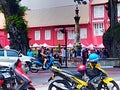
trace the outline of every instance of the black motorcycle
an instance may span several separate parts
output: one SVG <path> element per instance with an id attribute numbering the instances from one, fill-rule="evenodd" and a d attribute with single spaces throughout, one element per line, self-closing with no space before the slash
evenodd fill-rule
<path id="1" fill-rule="evenodd" d="M 5 66 L 0 66 L 0 90 L 15 90 L 15 78 L 14 74 L 9 67 Z"/>

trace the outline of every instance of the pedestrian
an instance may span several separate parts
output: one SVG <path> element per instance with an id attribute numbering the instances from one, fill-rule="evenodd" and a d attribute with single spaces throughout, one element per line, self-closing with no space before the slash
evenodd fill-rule
<path id="1" fill-rule="evenodd" d="M 28 48 L 27 55 L 28 56 L 29 56 L 33 57 L 34 55 L 34 54 L 31 48 L 29 50 Z"/>
<path id="2" fill-rule="evenodd" d="M 79 46 L 76 50 L 76 62 L 81 62 L 82 61 L 81 52 L 81 48 Z"/>
<path id="3" fill-rule="evenodd" d="M 76 54 L 75 49 L 73 47 L 71 51 L 72 57 L 73 64 L 75 62 Z"/>
<path id="4" fill-rule="evenodd" d="M 67 55 L 66 51 L 66 48 L 62 48 L 61 52 L 62 62 L 63 64 L 65 60 L 66 56 L 67 57 L 66 53 Z"/>
<path id="5" fill-rule="evenodd" d="M 88 58 L 88 49 L 86 47 L 82 52 L 83 65 L 86 65 L 86 62 Z"/>
<path id="6" fill-rule="evenodd" d="M 0 48 L 3 48 L 1 44 L 0 43 Z"/>

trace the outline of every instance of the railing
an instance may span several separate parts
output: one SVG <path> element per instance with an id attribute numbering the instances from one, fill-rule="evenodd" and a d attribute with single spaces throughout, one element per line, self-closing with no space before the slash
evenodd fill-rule
<path id="1" fill-rule="evenodd" d="M 101 66 L 107 66 L 120 67 L 120 58 L 101 58 L 100 60 Z"/>

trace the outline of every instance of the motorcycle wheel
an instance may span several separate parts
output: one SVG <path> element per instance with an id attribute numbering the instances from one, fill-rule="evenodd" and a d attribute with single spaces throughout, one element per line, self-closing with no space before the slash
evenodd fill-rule
<path id="1" fill-rule="evenodd" d="M 48 90 L 73 90 L 69 88 L 72 86 L 65 80 L 62 80 L 58 79 L 60 80 L 56 80 L 51 83 L 48 88 Z"/>
<path id="2" fill-rule="evenodd" d="M 114 81 L 112 81 L 108 84 L 107 84 L 103 82 L 101 82 L 98 86 L 98 90 L 120 90 L 118 84 Z"/>
<path id="3" fill-rule="evenodd" d="M 33 73 L 37 73 L 38 72 L 40 67 L 35 63 L 32 63 L 30 67 L 30 71 Z"/>

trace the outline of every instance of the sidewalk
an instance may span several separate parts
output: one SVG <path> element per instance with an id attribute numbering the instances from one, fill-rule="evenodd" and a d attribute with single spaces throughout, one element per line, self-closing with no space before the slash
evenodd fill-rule
<path id="1" fill-rule="evenodd" d="M 62 66 L 62 68 L 76 68 L 81 64 L 83 63 L 77 62 L 73 62 L 69 60 L 67 62 L 67 67 L 66 65 L 66 61 Z M 100 66 L 103 68 L 114 68 L 114 66 L 110 66 L 106 65 L 107 66 Z"/>
<path id="2" fill-rule="evenodd" d="M 72 68 L 76 68 L 81 64 L 83 63 L 81 62 L 74 62 L 70 60 L 68 60 L 67 63 L 67 67 L 66 66 L 66 61 L 62 66 L 62 68 Z M 110 65 L 112 66 L 108 65 L 100 66 L 103 68 L 114 68 L 114 66 Z M 102 62 L 101 61 L 101 63 L 102 63 Z"/>
<path id="3" fill-rule="evenodd" d="M 67 67 L 66 66 L 66 62 L 64 62 L 64 65 L 63 63 L 62 68 L 72 68 L 72 67 L 75 68 L 76 67 L 77 69 L 78 65 L 83 64 L 80 62 L 74 62 L 70 60 L 68 60 L 67 63 Z"/>

